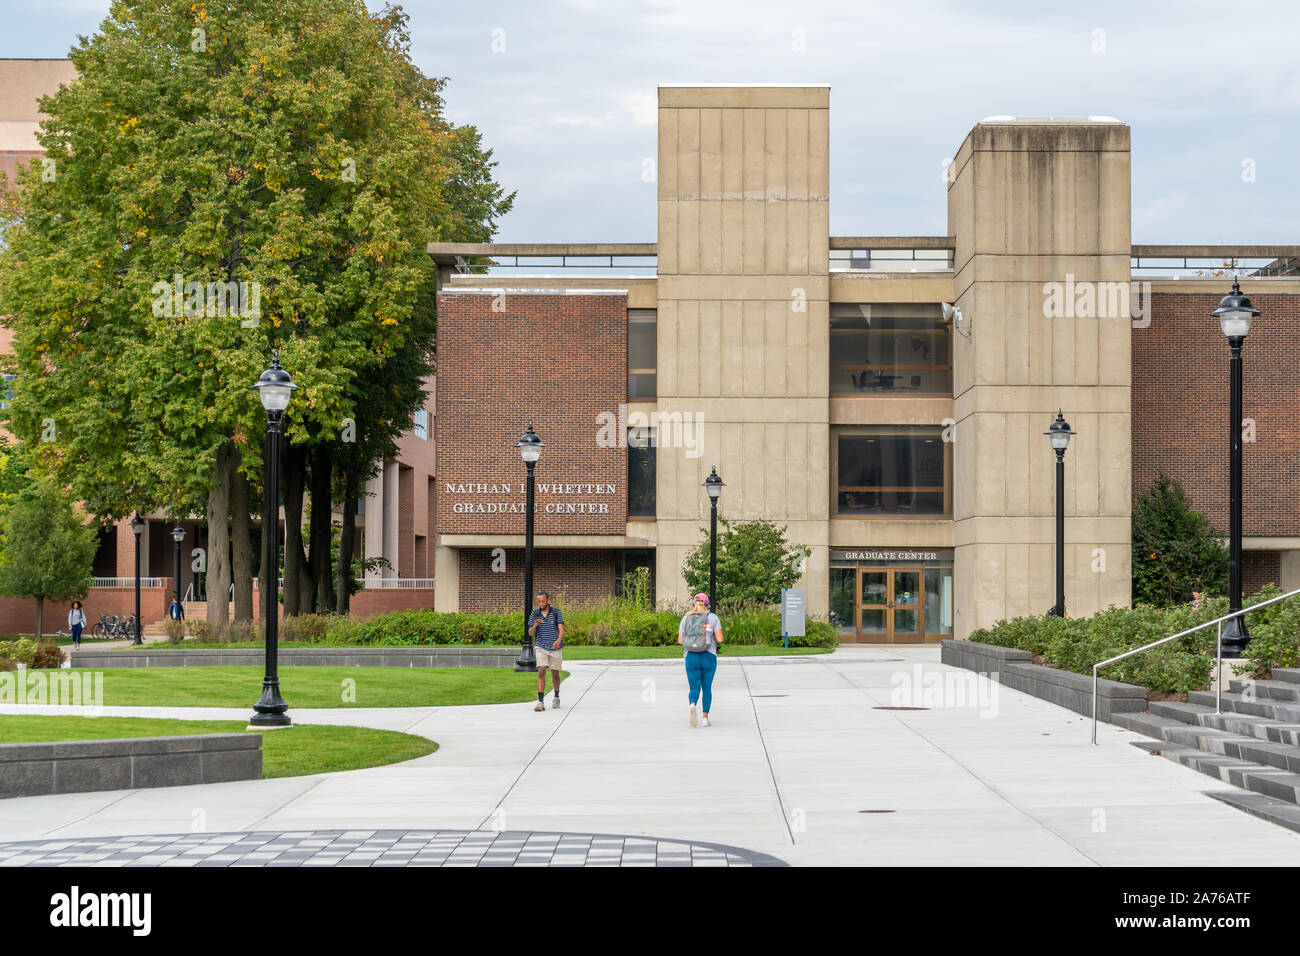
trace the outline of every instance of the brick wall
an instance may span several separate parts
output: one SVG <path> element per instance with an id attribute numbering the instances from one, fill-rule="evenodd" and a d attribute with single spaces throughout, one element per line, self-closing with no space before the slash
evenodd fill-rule
<path id="1" fill-rule="evenodd" d="M 625 533 L 627 454 L 619 444 L 598 445 L 599 414 L 616 415 L 627 394 L 627 302 L 625 294 L 533 294 L 512 292 L 499 298 L 493 293 L 445 293 L 439 296 L 438 450 L 437 531 L 441 534 L 519 534 L 524 531 L 523 489 L 526 473 L 516 445 L 530 418 L 546 446 L 536 467 L 536 534 L 621 534 Z M 493 512 L 458 513 L 457 506 L 476 508 L 481 505 Z M 554 483 L 566 487 L 557 494 L 544 487 Z M 578 506 L 595 507 L 595 513 L 576 513 Z M 554 513 L 573 505 L 576 511 Z"/>
<path id="2" fill-rule="evenodd" d="M 98 622 L 101 613 L 123 617 L 135 613 L 135 587 L 120 588 L 91 588 L 83 604 L 87 619 L 87 632 Z M 34 599 L 0 597 L 0 637 L 34 633 L 36 603 Z M 167 587 L 149 588 L 141 587 L 141 618 L 145 626 L 161 621 L 164 617 L 170 593 Z M 71 603 L 46 600 L 44 604 L 43 631 L 52 635 L 60 629 L 67 630 L 67 614 Z"/>
<path id="3" fill-rule="evenodd" d="M 1280 556 L 1278 552 L 1258 551 L 1242 551 L 1242 588 L 1243 596 L 1248 597 L 1267 584 L 1278 585 L 1280 576 Z"/>
<path id="4" fill-rule="evenodd" d="M 352 595 L 350 601 L 350 614 L 358 620 L 365 620 L 383 614 L 403 610 L 434 609 L 434 589 L 403 589 L 385 589 L 363 590 Z"/>
<path id="5" fill-rule="evenodd" d="M 545 589 L 556 606 L 590 607 L 614 593 L 614 551 L 604 550 L 534 549 L 534 592 Z M 460 606 L 461 612 L 500 612 L 504 607 L 518 611 L 523 606 L 524 558 L 523 549 L 506 549 L 504 571 L 492 571 L 493 555 L 490 549 L 466 549 L 459 552 Z"/>
<path id="6" fill-rule="evenodd" d="M 1212 314 L 1222 296 L 1218 294 L 1154 293 L 1150 326 L 1132 331 L 1132 410 L 1133 488 L 1135 495 L 1149 487 L 1162 471 L 1181 482 L 1195 508 L 1207 515 L 1215 529 L 1225 533 L 1228 525 L 1229 459 L 1229 346 Z M 1243 528 L 1246 535 L 1300 535 L 1300 510 L 1293 506 L 1300 483 L 1300 391 L 1296 359 L 1300 352 L 1300 295 L 1250 293 L 1260 312 L 1243 347 L 1243 418 L 1254 421 L 1255 440 L 1243 443 Z M 1225 280 L 1223 294 L 1230 292 L 1231 280 Z"/>

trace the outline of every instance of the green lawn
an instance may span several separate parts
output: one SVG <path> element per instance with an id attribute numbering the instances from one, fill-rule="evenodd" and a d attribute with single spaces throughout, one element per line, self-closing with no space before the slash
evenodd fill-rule
<path id="1" fill-rule="evenodd" d="M 357 769 L 400 762 L 433 753 L 438 745 L 428 739 L 397 732 L 354 727 L 297 725 L 273 731 L 262 731 L 263 778 L 285 777 Z M 250 732 L 245 721 L 209 721 L 143 718 L 40 716 L 22 714 L 0 716 L 0 743 L 12 743 L 220 733 Z"/>
<path id="2" fill-rule="evenodd" d="M 573 660 L 638 659 L 680 657 L 684 651 L 678 644 L 663 646 L 614 646 L 568 645 L 563 648 L 563 656 Z M 777 646 L 724 644 L 721 654 L 725 657 L 748 656 L 763 656 L 831 653 L 834 648 L 808 647 L 791 647 L 787 649 Z M 196 647 L 242 649 L 264 648 L 264 644 L 257 642 L 244 642 L 221 644 L 209 642 L 202 643 L 187 639 L 182 646 L 187 649 Z M 301 642 L 279 642 L 281 648 L 297 648 L 340 647 L 344 646 Z M 168 649 L 178 646 L 165 643 L 147 645 L 151 650 Z M 486 645 L 437 645 L 448 647 L 486 647 Z M 126 653 L 135 649 L 122 648 Z"/>
<path id="3" fill-rule="evenodd" d="M 281 693 L 292 708 L 453 706 L 475 704 L 521 703 L 536 698 L 536 676 L 502 668 L 470 667 L 458 668 L 341 667 L 280 667 Z M 104 668 L 104 706 L 246 707 L 251 709 L 260 694 L 263 672 L 259 666 L 196 666 L 192 667 Z M 75 667 L 73 673 L 92 671 Z"/>

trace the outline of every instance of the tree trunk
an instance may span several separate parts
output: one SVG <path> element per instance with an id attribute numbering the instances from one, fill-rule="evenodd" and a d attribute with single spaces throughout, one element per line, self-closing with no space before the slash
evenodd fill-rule
<path id="1" fill-rule="evenodd" d="M 302 538 L 302 515 L 304 492 L 306 456 L 305 451 L 286 442 L 282 459 L 283 465 L 281 483 L 283 491 L 285 530 L 284 557 L 284 615 L 291 616 L 299 614 L 304 605 L 309 606 L 314 594 L 314 588 L 310 581 L 310 571 L 307 567 Z"/>
<path id="2" fill-rule="evenodd" d="M 332 505 L 331 494 L 332 472 L 332 458 L 330 444 L 321 441 L 313 450 L 311 468 L 310 565 L 315 585 L 313 612 L 320 614 L 326 614 L 333 610 L 335 603 L 331 548 L 332 540 Z"/>
<path id="3" fill-rule="evenodd" d="M 43 597 L 36 597 L 35 625 L 35 637 L 38 642 L 43 638 Z"/>
<path id="4" fill-rule="evenodd" d="M 231 491 L 237 452 L 232 442 L 226 442 L 218 448 L 215 456 L 212 485 L 207 504 L 208 543 L 207 566 L 207 621 L 216 630 L 224 630 L 228 623 L 231 580 L 229 520 Z"/>
<path id="5" fill-rule="evenodd" d="M 359 473 L 354 464 L 349 463 L 346 471 L 339 562 L 336 587 L 336 609 L 339 614 L 349 614 L 352 577 L 353 554 L 355 545 L 357 500 L 359 492 Z"/>
<path id="6" fill-rule="evenodd" d="M 236 468 L 234 472 L 231 505 L 233 548 L 234 605 L 233 618 L 235 622 L 252 621 L 253 616 L 252 562 L 253 556 L 251 539 L 250 500 L 250 487 L 247 477 Z"/>

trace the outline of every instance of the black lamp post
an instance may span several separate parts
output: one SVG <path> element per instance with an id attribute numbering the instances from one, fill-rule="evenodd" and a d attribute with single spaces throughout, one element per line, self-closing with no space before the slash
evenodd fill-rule
<path id="1" fill-rule="evenodd" d="M 716 568 L 717 546 L 717 506 L 724 484 L 717 472 L 716 466 L 712 467 L 711 473 L 704 482 L 710 501 L 711 508 L 710 521 L 710 557 L 709 590 L 710 610 L 716 610 Z"/>
<path id="2" fill-rule="evenodd" d="M 544 444 L 529 421 L 527 430 L 516 444 L 527 469 L 525 515 L 525 527 L 524 634 L 521 652 L 515 663 L 515 672 L 536 671 L 537 667 L 533 642 L 528 627 L 528 621 L 533 605 L 533 548 L 534 526 L 534 469 Z"/>
<path id="3" fill-rule="evenodd" d="M 265 674 L 261 696 L 254 706 L 250 726 L 262 728 L 290 727 L 291 720 L 287 713 L 288 706 L 280 694 L 278 675 L 278 603 L 277 598 L 279 469 L 281 422 L 296 387 L 287 372 L 279 366 L 277 350 L 273 350 L 273 361 L 254 386 L 267 415 L 268 422 L 264 450 L 266 492 L 263 520 L 264 559 L 269 583 L 264 595 L 263 619 L 265 630 Z"/>
<path id="4" fill-rule="evenodd" d="M 135 540 L 135 621 L 132 645 L 143 645 L 140 619 L 141 611 L 141 597 L 140 593 L 141 583 L 141 536 L 147 524 L 137 511 L 130 524 Z"/>
<path id="5" fill-rule="evenodd" d="M 1252 319 L 1260 313 L 1240 290 L 1238 281 L 1234 279 L 1232 292 L 1221 300 L 1220 305 L 1212 314 L 1217 317 L 1230 346 L 1230 595 L 1229 613 L 1240 611 L 1242 604 L 1242 428 L 1243 406 L 1242 346 L 1251 326 Z M 1222 637 L 1222 653 L 1224 658 L 1233 659 L 1241 657 L 1249 640 L 1249 634 L 1243 617 L 1239 616 L 1229 620 L 1224 627 Z"/>
<path id="6" fill-rule="evenodd" d="M 1049 438 L 1056 455 L 1056 591 L 1055 603 L 1050 612 L 1051 616 L 1063 617 L 1065 613 L 1065 585 L 1064 516 L 1064 455 L 1071 438 L 1075 433 L 1064 419 L 1062 414 L 1058 409 L 1058 416 L 1045 433 Z"/>
<path id="7" fill-rule="evenodd" d="M 175 575 L 175 602 L 179 607 L 181 594 L 180 586 L 181 582 L 181 545 L 185 535 L 184 529 L 179 524 L 171 530 L 171 535 L 175 543 L 175 561 L 174 565 Z"/>

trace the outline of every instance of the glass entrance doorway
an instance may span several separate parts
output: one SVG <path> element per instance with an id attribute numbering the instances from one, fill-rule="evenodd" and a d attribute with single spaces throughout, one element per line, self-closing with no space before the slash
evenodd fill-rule
<path id="1" fill-rule="evenodd" d="M 878 643 L 920 643 L 937 641 L 952 634 L 952 570 L 950 564 L 939 566 L 923 563 L 912 563 L 905 565 L 831 567 L 830 612 L 841 642 Z"/>

